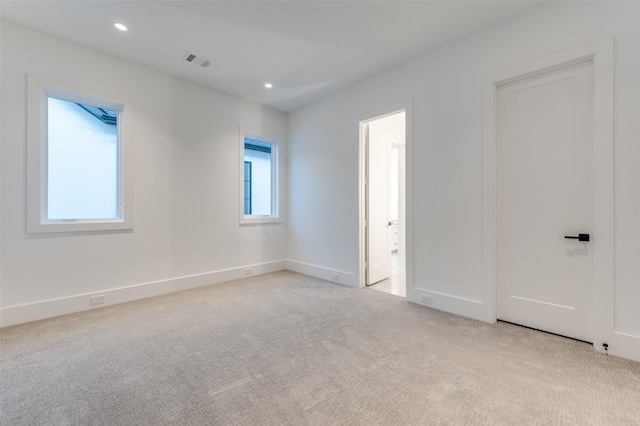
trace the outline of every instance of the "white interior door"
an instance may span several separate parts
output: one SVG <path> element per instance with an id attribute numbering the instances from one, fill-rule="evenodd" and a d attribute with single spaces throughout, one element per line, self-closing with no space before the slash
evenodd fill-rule
<path id="1" fill-rule="evenodd" d="M 367 276 L 366 284 L 370 285 L 390 277 L 391 273 L 391 253 L 389 237 L 389 154 L 390 146 L 386 132 L 372 125 L 368 125 L 367 156 L 367 185 L 366 189 L 367 209 L 366 243 L 367 247 Z"/>
<path id="2" fill-rule="evenodd" d="M 498 191 L 497 256 L 498 289 L 497 312 L 499 319 L 591 342 L 593 338 L 592 250 L 589 242 L 564 237 L 592 233 L 592 153 L 593 87 L 592 65 L 589 61 L 523 79 L 497 87 L 497 124 Z"/>

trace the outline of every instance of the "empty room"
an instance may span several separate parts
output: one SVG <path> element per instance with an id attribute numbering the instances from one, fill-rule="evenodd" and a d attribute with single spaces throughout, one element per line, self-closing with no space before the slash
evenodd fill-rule
<path id="1" fill-rule="evenodd" d="M 33 1 L 1 0 L 0 5 L 0 425 L 388 425 L 477 424 L 640 425 L 640 1 Z"/>

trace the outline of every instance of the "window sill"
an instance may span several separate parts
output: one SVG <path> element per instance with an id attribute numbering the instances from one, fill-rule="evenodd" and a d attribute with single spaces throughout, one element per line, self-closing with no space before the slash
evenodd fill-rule
<path id="1" fill-rule="evenodd" d="M 240 219 L 240 225 L 263 224 L 283 224 L 284 222 L 283 218 L 274 216 L 245 216 Z"/>
<path id="2" fill-rule="evenodd" d="M 133 228 L 131 221 L 121 220 L 101 221 L 78 220 L 74 221 L 55 221 L 30 223 L 26 232 L 30 234 L 49 233 L 58 233 L 102 231 L 127 230 L 132 230 Z"/>

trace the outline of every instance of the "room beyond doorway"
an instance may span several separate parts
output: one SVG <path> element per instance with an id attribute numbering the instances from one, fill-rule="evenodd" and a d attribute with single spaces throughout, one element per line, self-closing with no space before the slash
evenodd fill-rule
<path id="1" fill-rule="evenodd" d="M 401 296 L 406 298 L 406 213 L 405 181 L 406 171 L 406 111 L 402 110 L 365 120 L 361 122 L 361 142 L 363 146 L 364 175 L 362 184 L 364 196 L 364 207 L 361 222 L 364 227 L 364 258 L 363 267 L 364 285 L 373 289 Z"/>

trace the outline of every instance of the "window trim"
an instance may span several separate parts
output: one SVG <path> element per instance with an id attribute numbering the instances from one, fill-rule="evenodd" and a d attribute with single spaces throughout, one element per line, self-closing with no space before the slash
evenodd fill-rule
<path id="1" fill-rule="evenodd" d="M 33 75 L 27 75 L 27 82 L 27 233 L 37 233 L 127 230 L 133 229 L 132 164 L 133 153 L 132 122 L 132 110 L 123 100 L 113 101 L 116 97 L 111 94 Z M 102 106 L 119 111 L 118 128 L 118 200 L 120 207 L 119 217 L 114 219 L 72 219 L 52 220 L 47 218 L 48 168 L 47 156 L 48 142 L 48 127 L 47 118 L 49 97 L 96 106 Z"/>
<path id="2" fill-rule="evenodd" d="M 239 221 L 240 225 L 256 224 L 283 223 L 282 210 L 281 184 L 280 161 L 280 139 L 271 135 L 265 136 L 263 132 L 258 133 L 245 131 L 241 128 L 239 134 L 239 201 L 238 205 Z M 271 186 L 272 190 L 271 195 L 272 215 L 244 215 L 244 169 L 245 139 L 249 139 L 272 144 L 271 160 L 272 162 Z"/>

